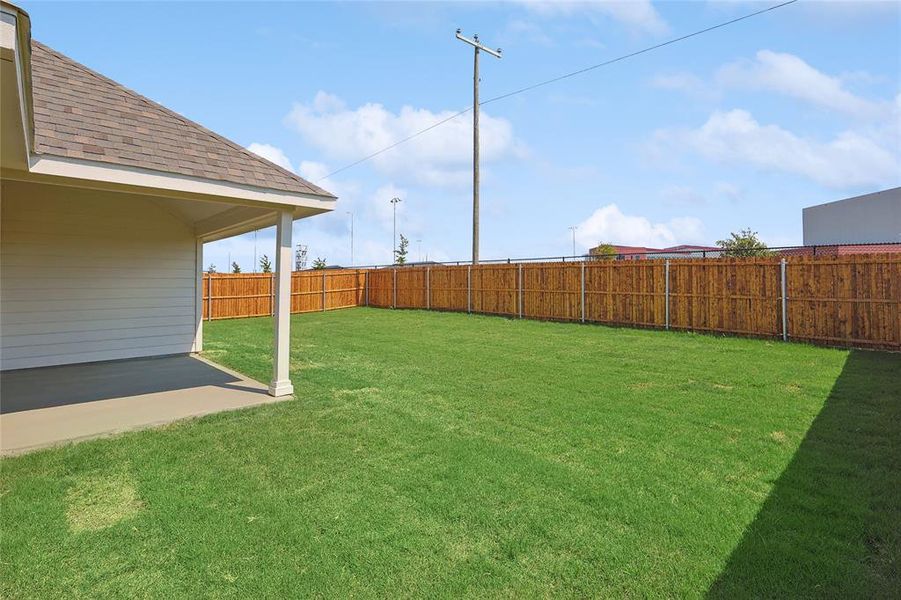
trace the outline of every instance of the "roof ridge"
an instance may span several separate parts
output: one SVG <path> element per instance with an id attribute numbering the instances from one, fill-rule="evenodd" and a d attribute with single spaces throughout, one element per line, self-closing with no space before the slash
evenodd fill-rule
<path id="1" fill-rule="evenodd" d="M 321 195 L 325 195 L 334 198 L 333 194 L 299 176 L 295 173 L 276 164 L 252 152 L 223 136 L 155 101 L 90 68 L 33 38 L 31 43 L 63 60 L 87 74 L 114 86 L 139 101 L 152 105 L 155 109 L 160 110 L 170 116 L 179 120 L 184 124 L 196 128 L 213 139 L 227 145 L 248 157 L 269 167 L 273 167 L 308 188 L 311 192 Z"/>

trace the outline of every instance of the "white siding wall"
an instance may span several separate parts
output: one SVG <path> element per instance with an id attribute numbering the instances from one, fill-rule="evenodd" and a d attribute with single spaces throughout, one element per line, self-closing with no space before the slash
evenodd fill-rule
<path id="1" fill-rule="evenodd" d="M 195 238 L 187 225 L 147 198 L 8 181 L 3 181 L 0 205 L 0 370 L 190 352 L 195 341 Z"/>

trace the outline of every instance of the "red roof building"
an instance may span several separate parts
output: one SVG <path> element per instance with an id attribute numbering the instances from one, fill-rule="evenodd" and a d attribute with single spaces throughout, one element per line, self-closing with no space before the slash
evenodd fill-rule
<path id="1" fill-rule="evenodd" d="M 619 260 L 639 260 L 651 258 L 666 258 L 689 257 L 697 255 L 701 256 L 711 252 L 720 252 L 721 248 L 715 246 L 683 245 L 661 248 L 620 245 L 612 245 L 614 257 Z M 604 254 L 603 249 L 608 245 L 603 245 L 589 249 L 589 254 L 593 256 Z"/>

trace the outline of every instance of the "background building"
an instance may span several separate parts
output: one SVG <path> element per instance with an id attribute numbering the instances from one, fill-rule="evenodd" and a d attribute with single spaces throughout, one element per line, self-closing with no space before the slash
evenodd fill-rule
<path id="1" fill-rule="evenodd" d="M 809 207 L 803 209 L 803 245 L 885 243 L 901 243 L 901 187 L 845 199 Z"/>
<path id="2" fill-rule="evenodd" d="M 687 245 L 681 245 L 663 248 L 609 244 L 602 244 L 589 250 L 589 256 L 596 258 L 610 258 L 620 260 L 640 260 L 650 258 L 688 258 L 693 256 L 704 257 L 713 257 L 718 256 L 722 249 L 715 246 Z"/>

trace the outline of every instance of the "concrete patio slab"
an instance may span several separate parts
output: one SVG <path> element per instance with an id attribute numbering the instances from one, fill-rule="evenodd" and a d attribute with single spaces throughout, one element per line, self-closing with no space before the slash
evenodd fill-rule
<path id="1" fill-rule="evenodd" d="M 181 419 L 286 400 L 269 396 L 265 385 L 196 356 L 171 356 L 158 358 L 140 359 L 19 370 L 0 373 L 0 454 L 9 455 L 58 444 L 169 423 Z"/>

